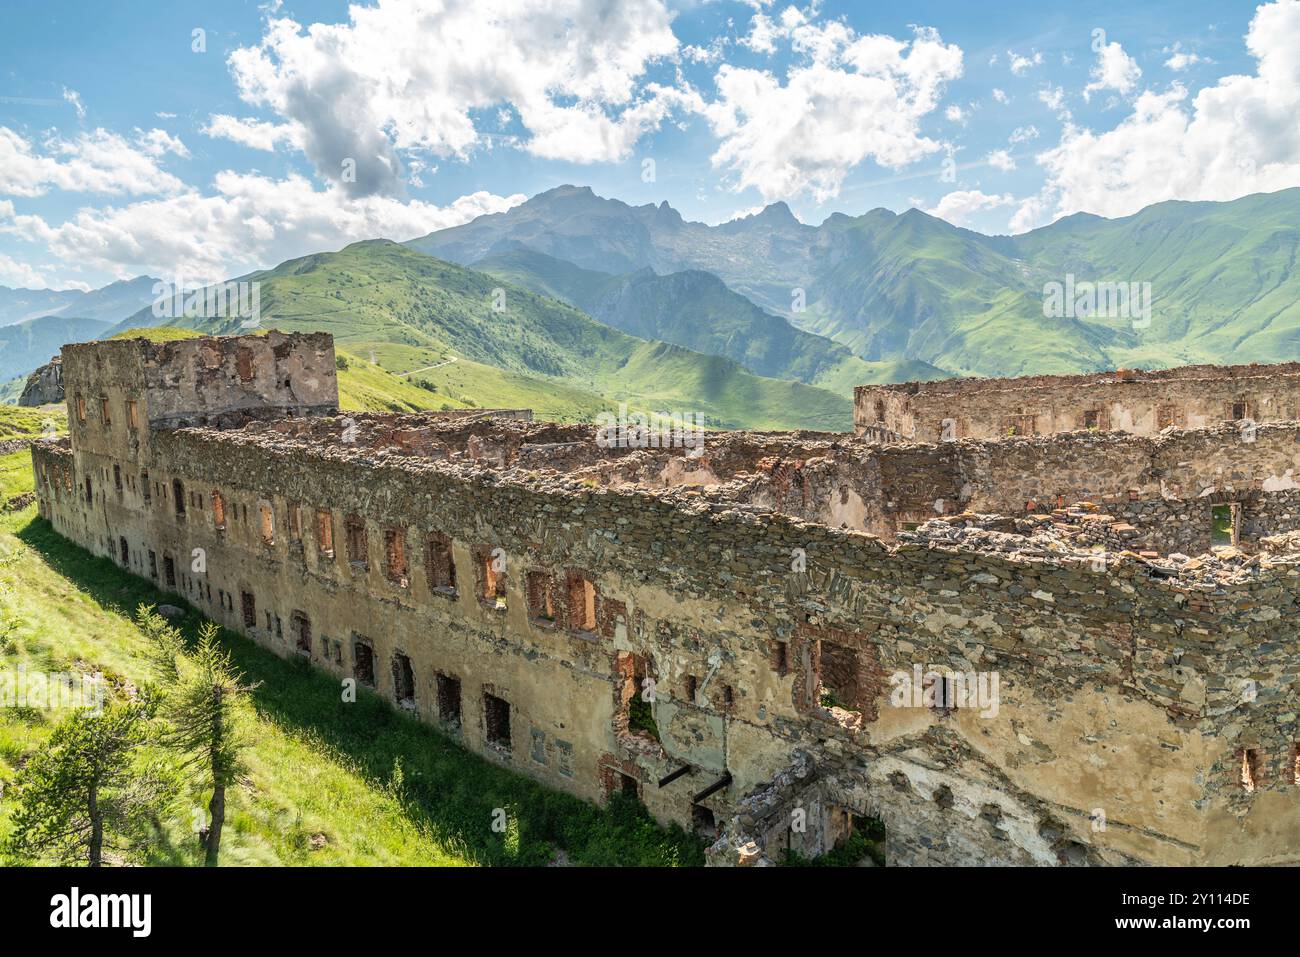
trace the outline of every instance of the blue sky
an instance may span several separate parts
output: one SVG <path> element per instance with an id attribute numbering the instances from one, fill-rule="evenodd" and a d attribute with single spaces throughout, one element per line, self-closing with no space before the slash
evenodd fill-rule
<path id="1" fill-rule="evenodd" d="M 560 183 L 583 184 L 633 204 L 666 200 L 690 219 L 719 223 L 781 199 L 805 222 L 818 223 L 831 213 L 917 207 L 987 233 L 1023 231 L 1079 209 L 1115 217 L 1165 199 L 1224 199 L 1300 184 L 1300 3 L 1057 3 L 912 2 L 894 4 L 541 0 L 386 0 L 349 7 L 336 2 L 110 4 L 48 0 L 7 12 L 0 54 L 0 285 L 89 287 L 137 274 L 212 280 L 378 234 L 402 240 L 498 210 Z"/>

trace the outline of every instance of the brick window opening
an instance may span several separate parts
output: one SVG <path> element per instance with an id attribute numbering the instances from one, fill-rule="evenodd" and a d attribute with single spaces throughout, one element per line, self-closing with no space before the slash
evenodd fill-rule
<path id="1" fill-rule="evenodd" d="M 1181 421 L 1181 415 L 1177 406 L 1169 404 L 1162 404 L 1157 407 L 1156 416 L 1156 423 L 1157 431 L 1162 431 L 1166 428 L 1180 425 Z"/>
<path id="2" fill-rule="evenodd" d="M 582 572 L 570 571 L 567 577 L 568 610 L 570 626 L 573 630 L 590 633 L 596 631 L 596 589 L 593 581 Z"/>
<path id="3" fill-rule="evenodd" d="M 128 399 L 126 403 L 127 420 L 130 430 L 138 430 L 139 424 L 138 406 L 136 400 Z"/>
<path id="4" fill-rule="evenodd" d="M 343 661 L 341 642 L 335 640 L 333 643 L 333 659 L 335 663 L 341 665 Z"/>
<path id="5" fill-rule="evenodd" d="M 399 703 L 408 706 L 415 706 L 415 680 L 413 668 L 409 657 L 401 652 L 395 652 L 392 663 L 394 694 Z"/>
<path id="6" fill-rule="evenodd" d="M 250 382 L 253 378 L 253 353 L 251 349 L 242 346 L 238 348 L 236 355 L 236 365 L 237 373 L 240 379 L 245 382 Z"/>
<path id="7" fill-rule="evenodd" d="M 164 580 L 167 588 L 175 588 L 176 582 L 175 562 L 171 556 L 164 554 Z"/>
<path id="8" fill-rule="evenodd" d="M 330 639 L 326 636 L 322 635 L 320 639 L 321 660 L 328 661 L 330 657 Z"/>
<path id="9" fill-rule="evenodd" d="M 294 637 L 296 650 L 310 655 L 312 648 L 312 629 L 309 617 L 301 611 L 295 610 L 291 615 L 290 627 L 292 636 Z"/>
<path id="10" fill-rule="evenodd" d="M 123 488 L 120 466 L 114 463 L 113 470 L 115 490 L 120 493 Z"/>
<path id="11" fill-rule="evenodd" d="M 503 698 L 484 692 L 484 711 L 486 739 L 488 744 L 508 752 L 511 748 L 510 705 Z"/>
<path id="12" fill-rule="evenodd" d="M 129 551 L 127 541 L 125 537 L 119 537 L 119 546 L 120 560 L 123 565 L 129 565 Z"/>
<path id="13" fill-rule="evenodd" d="M 274 517 L 273 508 L 270 503 L 259 503 L 260 535 L 263 545 L 270 546 L 275 543 L 274 526 Z"/>
<path id="14" fill-rule="evenodd" d="M 316 509 L 316 528 L 317 546 L 321 555 L 329 559 L 333 559 L 335 554 L 333 537 L 332 518 L 329 509 Z"/>
<path id="15" fill-rule="evenodd" d="M 1100 412 L 1097 410 L 1088 410 L 1083 413 L 1083 428 L 1089 430 L 1096 430 L 1100 428 Z"/>
<path id="16" fill-rule="evenodd" d="M 92 479 L 88 474 L 84 481 L 85 499 L 87 503 L 93 503 L 93 498 Z"/>
<path id="17" fill-rule="evenodd" d="M 723 686 L 723 705 L 725 709 L 729 710 L 734 706 L 735 700 L 734 690 L 732 686 L 728 684 Z"/>
<path id="18" fill-rule="evenodd" d="M 1250 403 L 1246 400 L 1243 399 L 1232 402 L 1231 417 L 1233 421 L 1239 421 L 1250 418 Z"/>
<path id="19" fill-rule="evenodd" d="M 150 573 L 150 577 L 157 580 L 158 574 L 156 557 L 156 553 L 152 550 L 148 550 L 148 557 Z"/>
<path id="20" fill-rule="evenodd" d="M 693 704 L 695 702 L 698 685 L 698 680 L 696 676 L 687 674 L 684 680 L 684 696 L 686 701 Z"/>
<path id="21" fill-rule="evenodd" d="M 356 517 L 350 517 L 345 520 L 345 539 L 349 563 L 363 569 L 368 568 L 368 539 L 367 532 L 364 522 Z"/>
<path id="22" fill-rule="evenodd" d="M 101 416 L 103 424 L 106 428 L 111 426 L 111 420 L 110 403 L 108 397 L 101 397 Z"/>
<path id="23" fill-rule="evenodd" d="M 241 596 L 242 616 L 244 627 L 248 629 L 255 629 L 257 622 L 255 604 L 255 600 L 253 594 L 246 592 L 241 592 Z"/>
<path id="24" fill-rule="evenodd" d="M 789 666 L 788 643 L 784 641 L 774 641 L 772 644 L 772 665 L 774 669 L 780 677 L 785 677 L 788 673 Z"/>
<path id="25" fill-rule="evenodd" d="M 655 741 L 661 740 L 654 716 L 654 703 L 650 692 L 653 687 L 652 681 L 648 681 L 652 670 L 647 658 L 632 653 L 619 651 L 616 658 L 617 675 L 621 680 L 619 686 L 619 700 L 621 705 L 618 722 L 625 725 L 628 732 Z"/>
<path id="26" fill-rule="evenodd" d="M 440 534 L 430 534 L 426 541 L 425 560 L 429 589 L 454 594 L 456 586 L 455 567 L 450 539 Z"/>
<path id="27" fill-rule="evenodd" d="M 1240 784 L 1247 793 L 1254 792 L 1262 780 L 1261 771 L 1261 758 L 1259 749 L 1242 749 L 1240 756 Z"/>
<path id="28" fill-rule="evenodd" d="M 183 483 L 178 479 L 174 479 L 172 485 L 175 513 L 179 517 L 183 517 L 186 513 L 185 497 Z"/>
<path id="29" fill-rule="evenodd" d="M 76 411 L 78 422 L 84 424 L 87 418 L 85 398 L 80 394 L 76 394 Z"/>
<path id="30" fill-rule="evenodd" d="M 526 588 L 529 618 L 536 622 L 549 625 L 555 624 L 555 611 L 552 593 L 552 577 L 544 571 L 530 571 L 526 578 Z"/>
<path id="31" fill-rule="evenodd" d="M 621 795 L 630 800 L 639 801 L 640 797 L 640 788 L 639 783 L 636 778 L 623 772 L 616 772 L 618 790 Z"/>
<path id="32" fill-rule="evenodd" d="M 1236 546 L 1239 541 L 1240 507 L 1237 503 L 1211 506 L 1211 520 L 1210 543 L 1211 547 L 1224 546 Z"/>
<path id="33" fill-rule="evenodd" d="M 436 689 L 439 720 L 446 725 L 456 728 L 461 727 L 461 683 L 459 679 L 439 672 L 436 676 Z"/>
<path id="34" fill-rule="evenodd" d="M 141 472 L 140 478 L 140 482 L 144 504 L 151 503 L 152 496 L 151 489 L 151 485 L 148 471 L 146 470 Z"/>
<path id="35" fill-rule="evenodd" d="M 861 711 L 862 680 L 860 656 L 854 648 L 822 639 L 817 642 L 814 656 L 818 681 L 818 703 L 825 708 L 837 708 L 849 711 Z"/>
<path id="36" fill-rule="evenodd" d="M 354 676 L 358 683 L 371 687 L 375 687 L 374 653 L 373 648 L 368 639 L 354 635 L 353 644 Z"/>
<path id="37" fill-rule="evenodd" d="M 384 534 L 384 566 L 385 576 L 400 587 L 409 587 L 409 573 L 405 543 L 405 535 L 403 529 L 387 529 Z"/>
<path id="38" fill-rule="evenodd" d="M 479 597 L 481 602 L 498 610 L 504 610 L 506 606 L 507 584 L 505 568 L 505 556 L 502 550 L 481 546 L 476 553 L 479 591 Z"/>
<path id="39" fill-rule="evenodd" d="M 288 509 L 288 527 L 290 544 L 295 545 L 302 545 L 302 508 L 298 505 L 290 505 Z"/>

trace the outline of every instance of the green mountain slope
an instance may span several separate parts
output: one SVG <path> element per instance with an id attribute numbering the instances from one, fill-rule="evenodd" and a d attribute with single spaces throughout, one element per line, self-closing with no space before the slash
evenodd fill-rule
<path id="1" fill-rule="evenodd" d="M 560 186 L 508 211 L 411 241 L 417 249 L 465 263 L 489 260 L 521 245 L 587 269 L 626 272 L 649 268 L 660 274 L 702 269 L 719 277 L 729 288 L 801 329 L 834 339 L 867 361 L 918 360 L 961 374 L 997 375 L 1082 371 L 1126 365 L 1164 366 L 1190 362 L 1224 363 L 1300 359 L 1300 276 L 1295 267 L 1300 234 L 1300 188 L 1223 203 L 1160 203 L 1118 221 L 1080 214 L 1019 237 L 987 237 L 913 210 L 900 215 L 879 208 L 855 217 L 835 214 L 817 227 L 799 223 L 783 204 L 774 204 L 756 215 L 718 226 L 687 222 L 665 205 L 636 207 L 595 196 L 589 189 Z M 1136 328 L 1127 318 L 1052 318 L 1044 315 L 1044 283 L 1063 282 L 1068 274 L 1085 281 L 1150 282 L 1154 301 L 1150 325 Z M 801 290 L 807 309 L 794 311 Z"/>
<path id="2" fill-rule="evenodd" d="M 715 276 L 701 270 L 689 270 L 661 276 L 646 268 L 620 277 L 586 269 L 519 245 L 479 260 L 474 268 L 576 306 L 601 322 L 640 337 L 663 340 L 702 353 L 730 358 L 758 375 L 807 382 L 851 397 L 855 385 L 887 381 L 899 371 L 894 363 L 870 363 L 853 355 L 844 345 L 794 328 L 786 319 L 766 312 L 730 289 Z M 917 362 L 913 370 L 918 378 L 941 378 L 945 373 Z"/>
<path id="3" fill-rule="evenodd" d="M 598 322 L 569 305 L 477 271 L 429 257 L 399 244 L 381 240 L 353 244 L 338 252 L 303 257 L 249 277 L 261 283 L 262 327 L 331 332 L 340 346 L 389 370 L 437 384 L 473 378 L 489 391 L 457 396 L 482 406 L 527 405 L 545 413 L 540 403 L 511 401 L 560 391 L 556 402 L 581 418 L 623 400 L 638 408 L 699 413 L 720 427 L 792 427 L 843 430 L 851 429 L 851 402 L 844 396 L 806 385 L 755 376 L 734 362 L 635 337 Z M 221 334 L 239 333 L 241 319 L 174 319 L 173 324 Z M 123 323 L 123 328 L 149 325 L 157 321 L 147 308 Z"/>

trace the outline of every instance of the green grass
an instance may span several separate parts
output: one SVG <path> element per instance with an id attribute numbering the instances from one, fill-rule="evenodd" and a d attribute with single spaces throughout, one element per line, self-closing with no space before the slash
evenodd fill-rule
<path id="1" fill-rule="evenodd" d="M 452 739 L 394 709 L 364 690 L 355 703 L 343 703 L 338 680 L 295 660 L 287 661 L 235 634 L 223 631 L 222 640 L 249 681 L 261 683 L 251 697 L 254 711 L 248 774 L 230 796 L 222 859 L 227 865 L 546 865 L 562 850 L 571 863 L 598 865 L 702 865 L 702 845 L 679 828 L 659 828 L 640 805 L 617 796 L 604 809 L 557 792 L 471 754 Z M 0 562 L 17 554 L 17 559 L 0 567 L 0 617 L 15 616 L 22 622 L 0 657 L 0 668 L 55 672 L 100 670 L 112 681 L 139 685 L 149 679 L 147 642 L 131 618 L 138 604 L 184 603 L 63 539 L 31 507 L 0 517 Z M 0 708 L 0 842 L 9 833 L 13 782 L 24 762 L 48 737 L 58 713 L 30 709 Z M 129 860 L 146 864 L 197 865 L 202 857 L 190 823 L 206 797 L 196 789 L 159 813 L 157 840 Z M 192 641 L 203 618 L 191 608 L 179 626 Z M 509 824 L 503 834 L 492 829 L 494 810 L 504 809 Z M 13 477 L 16 492 L 33 487 L 28 451 L 24 483 Z M 0 853 L 0 865 L 35 862 L 8 860 Z M 15 410 L 0 410 L 1 423 Z"/>
<path id="2" fill-rule="evenodd" d="M 372 240 L 291 261 L 251 277 L 261 283 L 262 328 L 331 332 L 338 348 L 367 357 L 373 349 L 379 366 L 398 374 L 432 363 L 409 364 L 414 355 L 458 360 L 426 374 L 436 391 L 457 391 L 452 376 L 465 380 L 454 398 L 483 407 L 526 406 L 553 417 L 585 418 L 624 399 L 642 411 L 699 412 L 720 427 L 852 429 L 852 410 L 849 398 L 801 383 L 752 375 L 736 362 L 629 335 L 597 321 L 569 305 L 507 283 L 495 277 L 433 258 L 384 240 Z M 240 319 L 176 319 L 176 326 L 193 326 L 211 334 L 238 334 Z M 157 322 L 147 309 L 127 320 L 126 325 Z M 544 397 L 557 393 L 545 409 Z"/>

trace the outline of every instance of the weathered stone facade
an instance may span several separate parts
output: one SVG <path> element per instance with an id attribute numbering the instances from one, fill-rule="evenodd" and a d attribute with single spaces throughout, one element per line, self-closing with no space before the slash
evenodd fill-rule
<path id="1" fill-rule="evenodd" d="M 1286 550 L 1296 497 L 1290 478 L 1300 467 L 1300 430 L 1294 422 L 1261 426 L 1248 442 L 1233 428 L 1175 431 L 1152 438 L 1113 433 L 887 446 L 845 434 L 719 433 L 698 450 L 601 448 L 591 427 L 533 423 L 509 414 L 462 417 L 337 413 L 329 337 L 269 335 L 265 338 L 111 343 L 64 348 L 71 439 L 33 446 L 40 511 L 64 535 L 175 592 L 216 620 L 266 646 L 362 684 L 454 735 L 479 754 L 586 799 L 634 791 L 656 817 L 710 832 L 714 863 L 766 863 L 788 847 L 807 854 L 829 849 L 859 815 L 883 820 L 889 864 L 1279 863 L 1300 861 L 1297 601 L 1300 558 Z M 1201 559 L 1161 554 L 1170 543 L 1196 547 L 1216 519 L 1211 502 L 1237 510 L 1230 548 Z"/>
<path id="2" fill-rule="evenodd" d="M 1189 366 L 1156 371 L 1126 370 L 1078 375 L 1029 376 L 1009 379 L 954 379 L 858 387 L 855 391 L 855 428 L 860 434 L 871 428 L 891 430 L 909 439 L 932 442 L 964 438 L 995 438 L 1087 430 L 1115 430 L 1151 436 L 1169 427 L 1198 429 L 1245 421 L 1253 423 L 1296 420 L 1300 378 L 1300 363 L 1275 365 Z"/>

